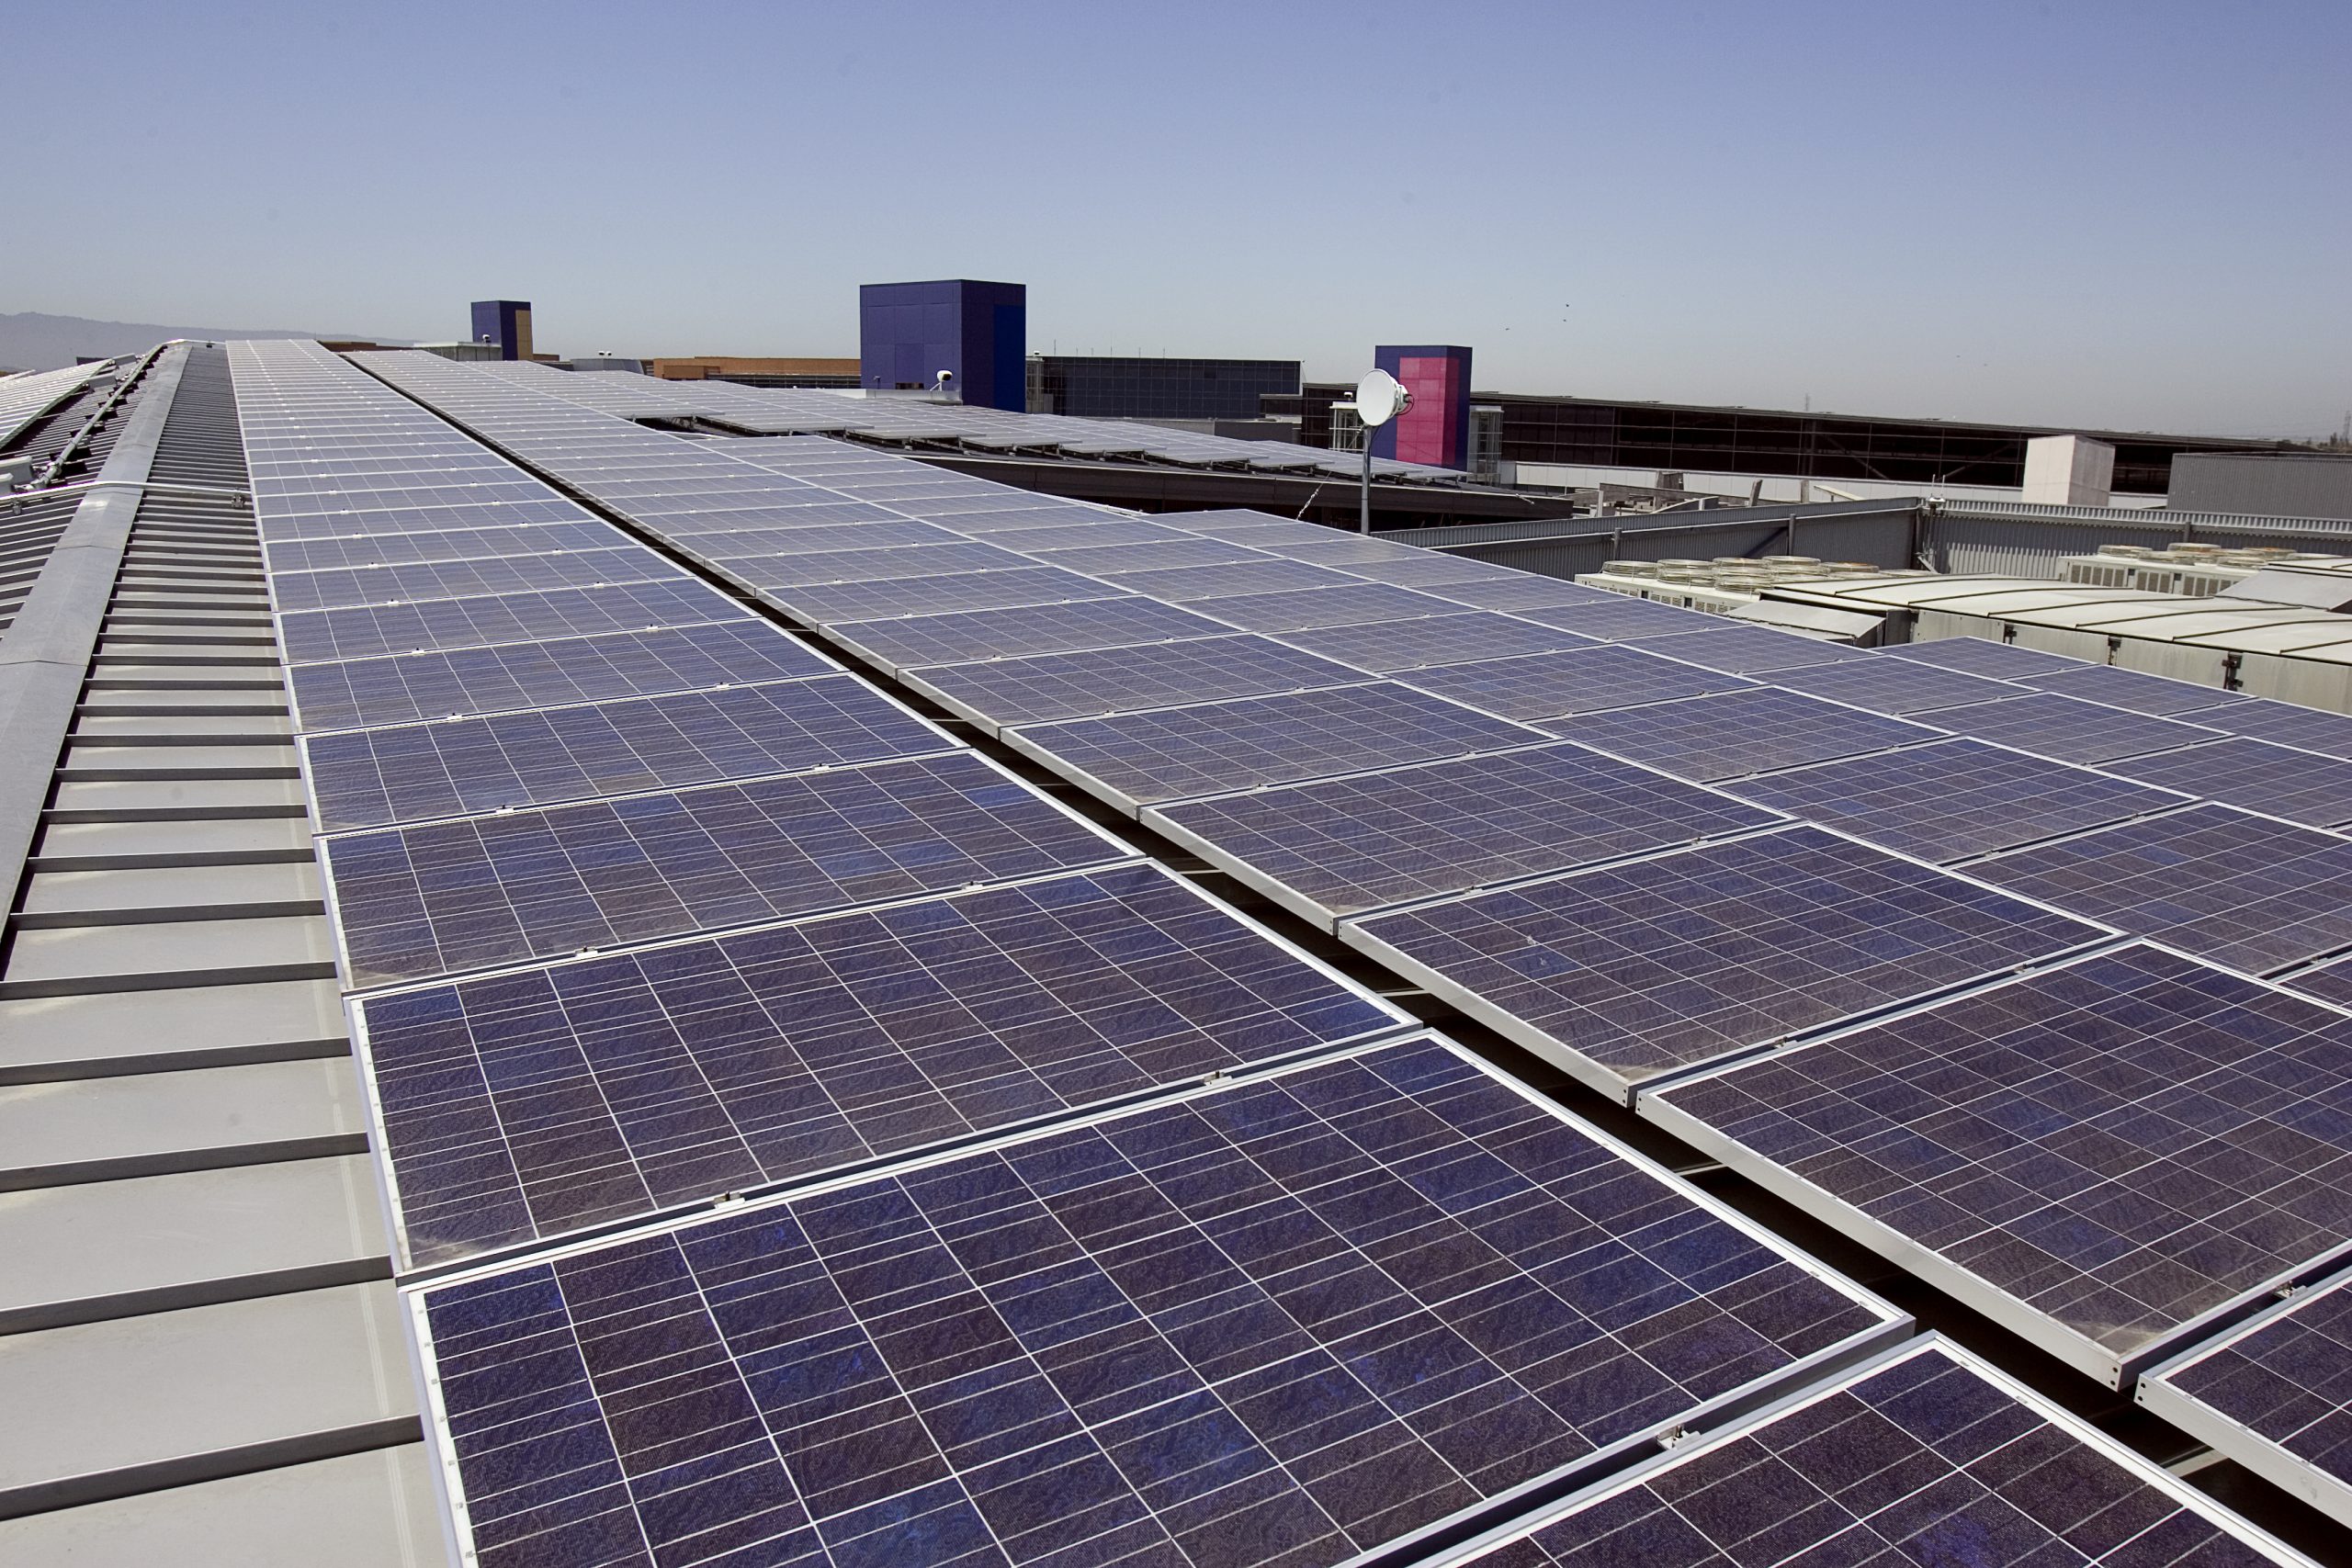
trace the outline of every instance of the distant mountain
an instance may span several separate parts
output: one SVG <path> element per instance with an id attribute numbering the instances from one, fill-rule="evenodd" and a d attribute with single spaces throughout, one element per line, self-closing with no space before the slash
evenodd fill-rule
<path id="1" fill-rule="evenodd" d="M 176 338 L 224 340 L 288 338 L 362 339 L 384 343 L 404 342 L 365 333 L 290 330 L 232 329 L 113 321 L 34 312 L 0 313 L 0 365 L 44 369 L 72 365 L 79 357 L 108 357 L 143 352 L 156 344 Z"/>

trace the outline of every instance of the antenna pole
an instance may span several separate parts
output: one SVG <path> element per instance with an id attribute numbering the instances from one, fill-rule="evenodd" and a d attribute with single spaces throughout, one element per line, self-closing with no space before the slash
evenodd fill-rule
<path id="1" fill-rule="evenodd" d="M 1367 535 L 1371 532 L 1370 485 L 1372 468 L 1371 439 L 1373 426 L 1363 425 L 1363 457 L 1360 518 L 1360 533 Z"/>

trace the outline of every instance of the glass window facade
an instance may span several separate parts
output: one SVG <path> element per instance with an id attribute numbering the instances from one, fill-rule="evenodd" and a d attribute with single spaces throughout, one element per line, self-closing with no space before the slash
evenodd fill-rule
<path id="1" fill-rule="evenodd" d="M 1253 420 L 1261 416 L 1261 399 L 1267 394 L 1295 395 L 1301 387 L 1299 361 L 1041 355 L 1028 361 L 1028 411 L 1091 418 Z"/>

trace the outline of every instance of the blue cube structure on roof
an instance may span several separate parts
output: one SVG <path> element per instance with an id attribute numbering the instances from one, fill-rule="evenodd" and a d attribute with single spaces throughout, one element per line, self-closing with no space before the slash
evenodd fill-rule
<path id="1" fill-rule="evenodd" d="M 953 374 L 949 385 L 967 404 L 1021 412 L 1025 406 L 1025 285 L 967 279 L 865 285 L 861 288 L 861 385 L 867 389 L 907 389 L 933 386 L 943 369 Z"/>
<path id="2" fill-rule="evenodd" d="M 486 342 L 498 344 L 502 360 L 529 359 L 532 355 L 531 305 L 527 300 L 481 300 L 471 303 L 471 341 L 478 344 Z"/>

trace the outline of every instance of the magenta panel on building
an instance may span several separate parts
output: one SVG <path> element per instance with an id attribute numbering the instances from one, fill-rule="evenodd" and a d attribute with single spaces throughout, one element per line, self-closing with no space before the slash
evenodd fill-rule
<path id="1" fill-rule="evenodd" d="M 1471 348 L 1457 345 L 1382 346 L 1375 348 L 1375 366 L 1401 382 L 1412 395 L 1413 405 L 1403 416 L 1374 431 L 1372 450 L 1375 457 L 1458 469 L 1468 468 Z"/>

